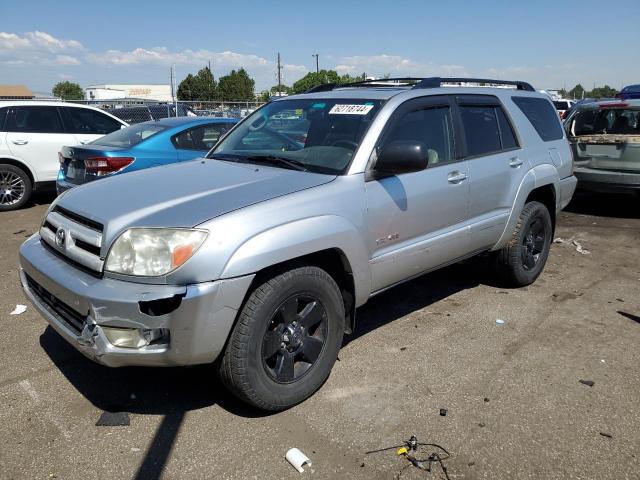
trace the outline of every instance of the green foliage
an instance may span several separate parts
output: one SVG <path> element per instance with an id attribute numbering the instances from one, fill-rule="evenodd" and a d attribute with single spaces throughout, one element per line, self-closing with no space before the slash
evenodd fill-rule
<path id="1" fill-rule="evenodd" d="M 223 101 L 254 101 L 255 98 L 254 93 L 255 82 L 247 73 L 243 68 L 237 70 L 233 70 L 226 76 L 220 77 L 218 85 L 218 98 Z"/>
<path id="2" fill-rule="evenodd" d="M 302 93 L 314 87 L 322 84 L 331 83 L 339 84 L 362 80 L 360 77 L 352 77 L 349 75 L 340 76 L 335 70 L 321 70 L 318 72 L 310 72 L 302 78 L 294 83 L 292 87 L 293 93 Z"/>
<path id="3" fill-rule="evenodd" d="M 257 100 L 260 102 L 268 102 L 270 99 L 271 95 L 269 91 L 267 90 L 262 90 L 257 96 Z"/>
<path id="4" fill-rule="evenodd" d="M 84 99 L 84 91 L 79 84 L 67 81 L 60 81 L 53 87 L 52 92 L 53 96 L 58 97 L 64 100 L 79 100 Z"/>
<path id="5" fill-rule="evenodd" d="M 293 88 L 283 84 L 280 87 L 280 91 L 285 94 L 292 94 L 293 92 Z M 277 94 L 278 90 L 278 85 L 275 85 L 271 87 L 270 92 L 273 96 L 273 94 Z"/>
<path id="6" fill-rule="evenodd" d="M 605 85 L 602 87 L 595 87 L 592 91 L 587 91 L 583 88 L 581 84 L 577 84 L 577 85 L 567 92 L 567 91 L 563 89 L 558 92 L 565 98 L 579 99 L 586 98 L 613 98 L 619 92 L 615 88 Z"/>
<path id="7" fill-rule="evenodd" d="M 215 80 L 213 75 L 208 67 L 203 67 L 196 75 L 188 74 L 187 76 L 179 85 L 177 91 L 178 100 L 197 101 L 212 101 L 217 99 L 217 89 Z"/>

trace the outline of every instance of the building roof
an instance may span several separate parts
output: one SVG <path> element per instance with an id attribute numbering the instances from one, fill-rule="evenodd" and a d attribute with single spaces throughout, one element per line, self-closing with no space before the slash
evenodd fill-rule
<path id="1" fill-rule="evenodd" d="M 29 98 L 34 98 L 34 94 L 24 85 L 8 85 L 0 85 L 0 98 L 10 98 L 14 99 Z"/>

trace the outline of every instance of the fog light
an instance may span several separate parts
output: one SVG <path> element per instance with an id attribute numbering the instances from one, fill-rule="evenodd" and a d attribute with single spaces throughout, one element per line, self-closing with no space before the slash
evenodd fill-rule
<path id="1" fill-rule="evenodd" d="M 101 326 L 102 329 L 109 342 L 114 346 L 124 348 L 139 348 L 147 346 L 151 344 L 157 344 L 168 343 L 169 335 L 167 329 L 141 329 L 119 328 Z"/>

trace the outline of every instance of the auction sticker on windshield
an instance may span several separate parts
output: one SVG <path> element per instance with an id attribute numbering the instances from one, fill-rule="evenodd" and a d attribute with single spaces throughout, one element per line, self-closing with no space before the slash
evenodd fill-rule
<path id="1" fill-rule="evenodd" d="M 328 114 L 339 114 L 362 115 L 367 115 L 374 106 L 370 104 L 335 104 L 331 109 Z"/>

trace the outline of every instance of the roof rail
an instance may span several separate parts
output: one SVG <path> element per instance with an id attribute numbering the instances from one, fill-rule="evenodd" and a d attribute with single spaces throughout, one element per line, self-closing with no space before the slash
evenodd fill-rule
<path id="1" fill-rule="evenodd" d="M 400 86 L 411 86 L 415 89 L 438 88 L 447 83 L 467 83 L 491 85 L 504 85 L 515 86 L 517 90 L 531 91 L 535 91 L 532 85 L 523 81 L 514 81 L 490 79 L 471 78 L 435 77 L 420 78 L 412 77 L 398 77 L 396 78 L 390 78 L 372 79 L 343 84 L 335 83 L 329 83 L 318 85 L 304 92 L 307 93 L 330 91 L 336 88 L 361 87 L 380 87 L 385 86 L 389 87 Z"/>
<path id="2" fill-rule="evenodd" d="M 436 88 L 441 87 L 443 83 L 469 83 L 495 85 L 504 85 L 515 86 L 518 90 L 535 91 L 532 85 L 523 81 L 514 81 L 490 79 L 455 77 L 431 77 L 422 79 L 417 83 L 412 87 L 418 89 L 421 88 Z"/>

